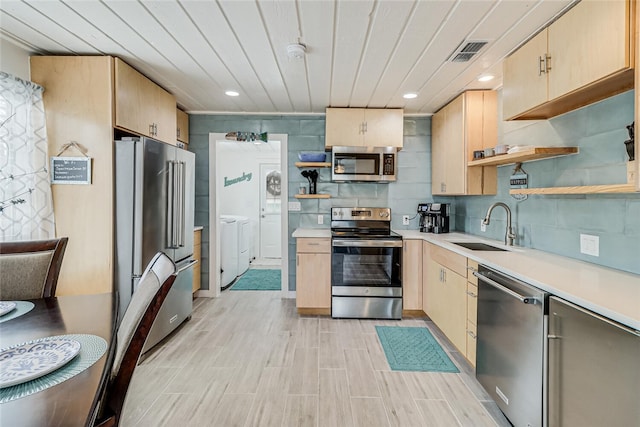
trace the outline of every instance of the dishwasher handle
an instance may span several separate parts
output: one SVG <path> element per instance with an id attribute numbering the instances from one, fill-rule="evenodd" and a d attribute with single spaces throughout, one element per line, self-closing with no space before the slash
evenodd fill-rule
<path id="1" fill-rule="evenodd" d="M 525 304 L 537 304 L 540 302 L 534 297 L 528 296 L 524 296 L 512 290 L 489 278 L 487 276 L 476 271 L 475 270 L 472 274 L 479 279 L 499 290 L 517 299 Z"/>

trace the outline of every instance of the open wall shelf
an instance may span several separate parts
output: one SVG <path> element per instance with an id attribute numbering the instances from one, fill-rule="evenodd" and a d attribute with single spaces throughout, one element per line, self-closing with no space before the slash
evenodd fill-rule
<path id="1" fill-rule="evenodd" d="M 528 150 L 510 154 L 497 155 L 490 157 L 477 160 L 469 161 L 467 166 L 497 166 L 543 159 L 573 154 L 577 154 L 579 151 L 578 147 L 532 147 Z"/>
<path id="2" fill-rule="evenodd" d="M 332 165 L 331 164 L 330 162 L 294 162 L 295 166 L 299 168 L 328 168 Z"/>
<path id="3" fill-rule="evenodd" d="M 324 199 L 332 197 L 328 194 L 295 194 L 294 198 L 303 199 Z"/>

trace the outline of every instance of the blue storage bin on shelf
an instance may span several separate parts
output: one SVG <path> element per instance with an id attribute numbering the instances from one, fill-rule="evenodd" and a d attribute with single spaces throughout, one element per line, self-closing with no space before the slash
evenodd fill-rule
<path id="1" fill-rule="evenodd" d="M 300 161 L 305 162 L 324 162 L 326 158 L 326 153 L 322 152 L 300 152 L 298 155 Z"/>

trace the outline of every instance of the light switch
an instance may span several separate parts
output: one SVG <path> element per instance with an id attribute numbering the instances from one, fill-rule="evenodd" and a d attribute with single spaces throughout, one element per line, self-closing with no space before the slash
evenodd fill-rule
<path id="1" fill-rule="evenodd" d="M 318 225 L 322 225 L 324 223 L 323 216 L 322 214 L 319 214 L 317 220 Z"/>
<path id="2" fill-rule="evenodd" d="M 289 202 L 288 203 L 288 211 L 300 211 L 301 209 L 301 203 L 296 201 L 291 201 Z"/>

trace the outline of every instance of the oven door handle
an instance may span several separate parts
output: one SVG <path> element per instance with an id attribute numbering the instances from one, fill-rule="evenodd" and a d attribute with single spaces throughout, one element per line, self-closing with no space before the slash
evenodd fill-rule
<path id="1" fill-rule="evenodd" d="M 402 240 L 395 240 L 373 239 L 332 239 L 332 246 L 335 247 L 402 247 L 403 245 Z"/>

